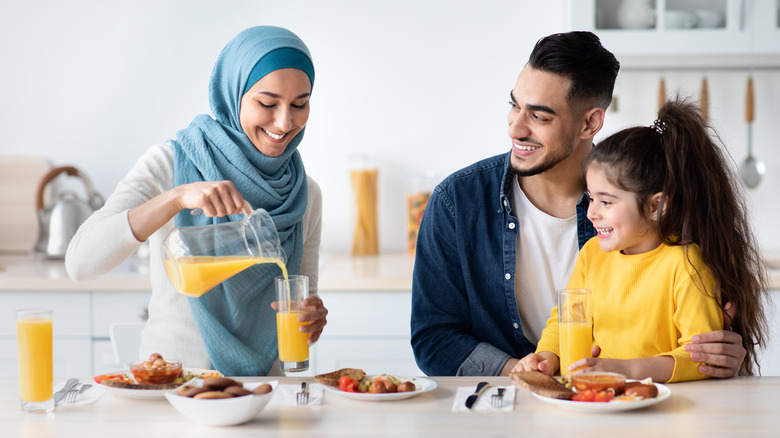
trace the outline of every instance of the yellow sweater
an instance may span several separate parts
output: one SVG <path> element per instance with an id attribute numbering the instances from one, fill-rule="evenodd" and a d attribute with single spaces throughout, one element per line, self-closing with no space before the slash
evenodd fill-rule
<path id="1" fill-rule="evenodd" d="M 635 255 L 624 255 L 617 251 L 606 253 L 599 247 L 598 238 L 594 236 L 580 251 L 567 288 L 586 288 L 591 290 L 591 311 L 593 318 L 593 342 L 601 348 L 600 358 L 628 359 L 664 355 L 675 358 L 675 366 L 669 382 L 703 379 L 707 377 L 698 371 L 699 364 L 692 361 L 683 346 L 690 342 L 692 335 L 723 329 L 722 312 L 714 290 L 714 278 L 702 260 L 698 246 L 689 246 L 689 262 L 682 247 L 662 245 L 646 253 Z M 538 344 L 537 351 L 551 351 L 560 357 L 557 307 L 555 307 Z M 706 292 L 702 292 L 702 282 Z"/>

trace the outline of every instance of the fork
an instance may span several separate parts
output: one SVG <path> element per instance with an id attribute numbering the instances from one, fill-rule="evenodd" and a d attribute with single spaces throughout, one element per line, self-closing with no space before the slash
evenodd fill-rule
<path id="1" fill-rule="evenodd" d="M 495 409 L 500 409 L 503 405 L 503 396 L 505 389 L 506 388 L 500 387 L 497 390 L 496 394 L 493 394 L 491 398 L 491 407 Z"/>
<path id="2" fill-rule="evenodd" d="M 91 384 L 85 383 L 80 386 L 79 388 L 75 388 L 75 387 L 67 392 L 64 401 L 66 404 L 70 404 L 75 403 L 78 396 L 91 386 Z"/>
<path id="3" fill-rule="evenodd" d="M 296 404 L 300 406 L 306 406 L 309 402 L 309 393 L 306 382 L 301 382 L 301 391 L 296 394 Z"/>

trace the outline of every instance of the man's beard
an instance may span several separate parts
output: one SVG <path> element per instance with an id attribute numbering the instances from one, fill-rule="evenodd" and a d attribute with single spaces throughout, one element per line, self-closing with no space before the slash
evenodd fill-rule
<path id="1" fill-rule="evenodd" d="M 543 162 L 536 166 L 529 169 L 519 169 L 514 166 L 510 160 L 509 172 L 513 175 L 521 177 L 527 177 L 537 175 L 547 171 L 551 169 L 561 162 L 568 158 L 573 152 L 576 145 L 573 138 L 568 138 L 564 144 L 568 145 L 568 147 L 560 150 L 557 154 L 547 157 Z M 521 139 L 522 141 L 527 139 Z"/>

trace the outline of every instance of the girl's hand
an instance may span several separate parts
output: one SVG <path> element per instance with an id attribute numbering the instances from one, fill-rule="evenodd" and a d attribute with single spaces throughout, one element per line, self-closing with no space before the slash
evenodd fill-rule
<path id="1" fill-rule="evenodd" d="M 231 181 L 226 180 L 224 181 L 210 181 L 193 183 L 180 185 L 173 189 L 176 193 L 179 204 L 178 212 L 183 209 L 200 209 L 205 216 L 212 217 L 220 217 L 240 213 L 244 205 L 244 198 Z"/>
<path id="2" fill-rule="evenodd" d="M 553 361 L 551 356 L 558 357 L 549 352 L 543 352 L 541 353 L 532 353 L 521 359 L 519 361 L 514 367 L 512 371 L 539 371 L 551 376 L 553 375 L 557 367 L 557 360 Z"/>
<path id="3" fill-rule="evenodd" d="M 672 377 L 675 361 L 673 357 L 663 355 L 645 358 L 623 359 L 612 359 L 584 358 L 574 362 L 570 367 L 570 370 L 577 370 L 577 372 L 613 372 L 625 375 L 627 378 L 640 380 L 649 377 L 658 382 L 666 382 Z"/>

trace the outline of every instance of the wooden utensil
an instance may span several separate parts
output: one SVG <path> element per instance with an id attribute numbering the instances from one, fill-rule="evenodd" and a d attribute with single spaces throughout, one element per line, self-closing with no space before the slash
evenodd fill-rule
<path id="1" fill-rule="evenodd" d="M 745 117 L 748 127 L 747 156 L 740 168 L 740 173 L 744 183 L 749 188 L 755 188 L 759 183 L 765 171 L 765 167 L 764 163 L 754 158 L 752 154 L 752 123 L 754 119 L 754 93 L 752 76 L 748 77 L 746 96 L 746 110 Z"/>
<path id="2" fill-rule="evenodd" d="M 659 83 L 658 98 L 658 103 L 657 108 L 660 112 L 660 109 L 664 104 L 666 101 L 666 92 L 665 81 L 663 77 L 662 76 Z"/>
<path id="3" fill-rule="evenodd" d="M 708 85 L 706 76 L 701 79 L 702 81 L 700 95 L 700 112 L 703 120 L 706 124 L 709 120 L 709 102 Z"/>

